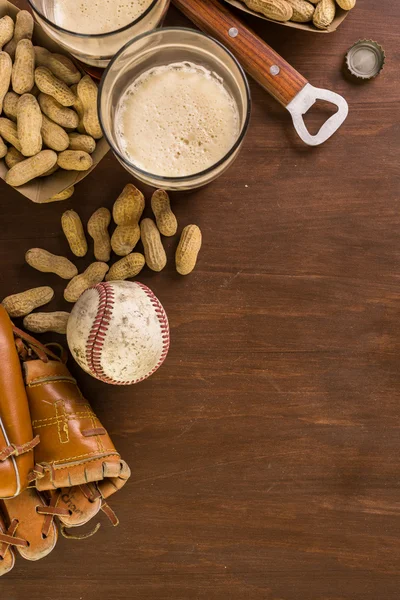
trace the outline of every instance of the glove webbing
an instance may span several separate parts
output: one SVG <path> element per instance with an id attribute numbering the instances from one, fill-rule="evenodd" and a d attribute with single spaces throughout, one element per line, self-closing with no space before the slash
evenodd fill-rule
<path id="1" fill-rule="evenodd" d="M 52 497 L 49 505 L 36 507 L 36 512 L 41 515 L 45 516 L 42 529 L 42 536 L 44 539 L 48 537 L 53 521 L 56 516 L 67 516 L 71 513 L 68 509 L 64 509 L 57 506 L 60 496 L 61 495 L 57 494 Z"/>
<path id="2" fill-rule="evenodd" d="M 16 533 L 19 523 L 18 519 L 13 519 L 10 524 L 9 528 L 4 533 L 0 532 L 0 558 L 3 560 L 10 546 L 28 547 L 30 543 L 22 538 L 16 537 Z"/>

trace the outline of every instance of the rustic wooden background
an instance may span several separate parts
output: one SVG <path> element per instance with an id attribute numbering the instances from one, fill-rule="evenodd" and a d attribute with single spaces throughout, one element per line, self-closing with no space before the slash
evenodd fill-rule
<path id="1" fill-rule="evenodd" d="M 318 35 L 295 31 L 250 18 L 251 25 L 314 84 L 344 94 L 351 110 L 344 127 L 324 147 L 307 149 L 295 136 L 288 113 L 252 82 L 253 117 L 243 151 L 234 166 L 210 187 L 186 195 L 171 195 L 180 226 L 196 222 L 203 230 L 204 244 L 196 271 L 186 279 L 175 274 L 173 260 L 176 240 L 167 240 L 169 264 L 160 275 L 145 270 L 139 279 L 151 287 L 168 310 L 173 344 L 165 364 L 152 378 L 132 388 L 107 387 L 70 366 L 133 472 L 129 484 L 111 500 L 122 524 L 114 530 L 105 520 L 98 535 L 80 543 L 62 539 L 49 558 L 34 564 L 20 560 L 12 573 L 0 581 L 0 597 L 5 600 L 129 600 L 398 600 L 400 580 L 400 436 L 400 350 L 399 51 L 400 11 L 397 0 L 361 0 L 335 35 Z M 74 206 L 86 221 L 96 208 L 111 205 L 130 177 L 109 153 L 98 168 L 80 184 L 71 202 L 36 206 L 0 181 L 1 228 L 0 232 L 1 296 L 48 283 L 54 286 L 58 296 L 48 309 L 66 309 L 61 297 L 63 285 L 56 277 L 37 273 L 24 264 L 25 250 L 40 245 L 55 253 L 68 253 L 60 228 L 61 211 Z M 360 86 L 347 80 L 341 71 L 345 52 L 354 41 L 364 37 L 378 40 L 387 49 L 387 67 L 378 79 Z M 172 7 L 167 24 L 189 25 Z"/>

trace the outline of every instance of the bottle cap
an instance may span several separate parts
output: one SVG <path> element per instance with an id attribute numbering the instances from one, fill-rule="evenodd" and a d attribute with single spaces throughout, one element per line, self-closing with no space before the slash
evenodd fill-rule
<path id="1" fill-rule="evenodd" d="M 358 40 L 348 51 L 346 57 L 346 65 L 353 76 L 363 79 L 370 79 L 375 77 L 380 73 L 384 66 L 385 62 L 385 53 L 383 48 L 376 42 L 372 40 Z"/>

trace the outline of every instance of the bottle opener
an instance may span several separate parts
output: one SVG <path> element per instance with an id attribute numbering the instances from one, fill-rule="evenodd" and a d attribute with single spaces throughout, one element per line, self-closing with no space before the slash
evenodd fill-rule
<path id="1" fill-rule="evenodd" d="M 342 124 L 348 115 L 348 105 L 345 99 L 338 94 L 329 90 L 314 87 L 299 73 L 264 41 L 217 0 L 172 0 L 176 7 L 201 29 L 216 38 L 228 48 L 237 58 L 249 74 L 281 104 L 288 110 L 291 115 L 295 129 L 302 141 L 311 146 L 320 145 L 332 136 Z M 316 101 L 321 99 L 327 101 L 337 106 L 337 112 L 329 118 L 315 135 L 310 134 L 304 122 L 303 116 Z"/>

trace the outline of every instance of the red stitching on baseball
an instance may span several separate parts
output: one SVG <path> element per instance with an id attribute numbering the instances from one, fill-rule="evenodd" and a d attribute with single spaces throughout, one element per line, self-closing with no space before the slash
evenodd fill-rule
<path id="1" fill-rule="evenodd" d="M 151 371 L 143 377 L 129 381 L 117 381 L 107 375 L 101 365 L 101 359 L 104 342 L 112 316 L 112 311 L 115 301 L 114 290 L 111 283 L 103 282 L 92 287 L 99 293 L 99 302 L 98 311 L 91 328 L 86 345 L 86 359 L 89 366 L 96 377 L 103 382 L 115 385 L 129 385 L 138 383 L 144 380 L 154 373 L 162 364 L 167 356 L 170 344 L 170 338 L 168 320 L 167 316 L 163 307 L 157 298 L 147 286 L 139 282 L 135 282 L 146 294 L 155 310 L 160 325 L 163 348 L 159 361 Z"/>
<path id="2" fill-rule="evenodd" d="M 103 374 L 103 370 L 100 365 L 99 358 L 100 357 L 104 341 L 104 336 L 108 328 L 110 320 L 111 310 L 114 305 L 114 291 L 111 285 L 106 283 L 98 284 L 92 288 L 99 293 L 99 302 L 98 311 L 90 332 L 86 346 L 86 357 L 87 363 L 96 376 L 104 381 Z"/>

